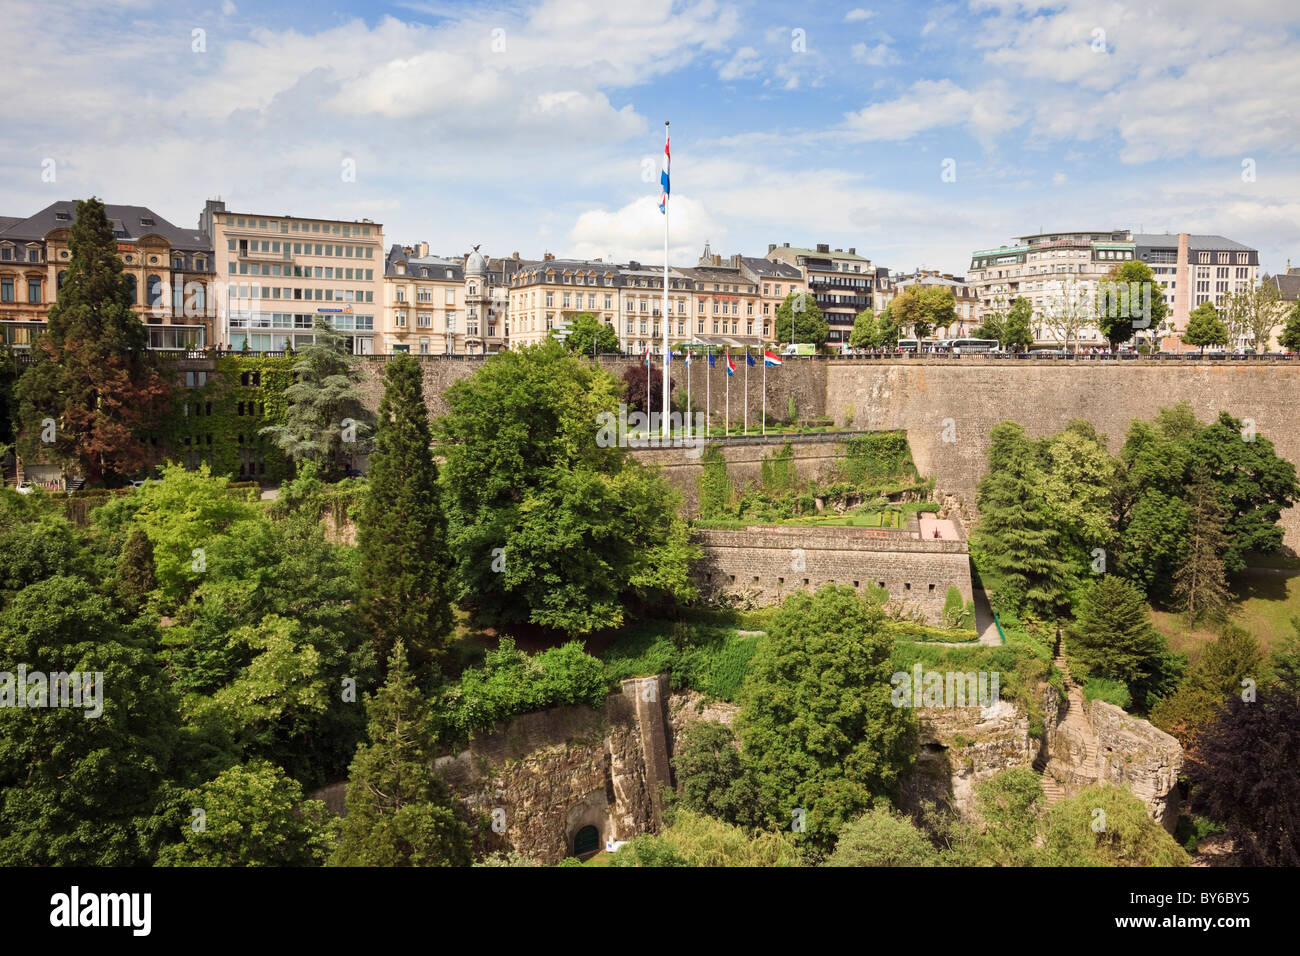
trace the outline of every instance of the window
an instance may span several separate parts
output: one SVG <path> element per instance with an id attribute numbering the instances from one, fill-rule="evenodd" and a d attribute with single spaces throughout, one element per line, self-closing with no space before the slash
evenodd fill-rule
<path id="1" fill-rule="evenodd" d="M 5 277 L 0 280 L 0 302 L 10 303 L 14 302 L 14 279 L 11 277 Z"/>
<path id="2" fill-rule="evenodd" d="M 27 300 L 29 304 L 39 304 L 42 300 L 42 282 L 38 279 L 28 279 L 28 296 Z"/>

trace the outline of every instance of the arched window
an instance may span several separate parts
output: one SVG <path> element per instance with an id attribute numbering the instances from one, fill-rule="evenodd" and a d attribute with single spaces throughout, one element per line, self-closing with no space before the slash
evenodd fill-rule
<path id="1" fill-rule="evenodd" d="M 157 274 L 151 274 L 147 280 L 147 300 L 149 305 L 156 307 L 162 305 L 162 280 Z"/>
<path id="2" fill-rule="evenodd" d="M 132 304 L 138 304 L 138 285 L 137 280 L 134 274 L 127 273 L 125 276 L 127 287 L 130 298 Z"/>
<path id="3" fill-rule="evenodd" d="M 61 291 L 65 283 L 67 272 L 66 270 L 61 270 L 57 272 L 56 281 L 56 291 Z"/>

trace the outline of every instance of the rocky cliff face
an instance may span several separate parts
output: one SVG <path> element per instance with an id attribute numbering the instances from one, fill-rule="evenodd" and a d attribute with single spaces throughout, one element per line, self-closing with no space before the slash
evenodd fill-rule
<path id="1" fill-rule="evenodd" d="M 1179 810 L 1177 779 L 1183 757 L 1178 741 L 1149 723 L 1100 700 L 1084 706 L 1081 693 L 1062 699 L 1054 688 L 1044 686 L 1044 740 L 1030 738 L 1028 717 L 1010 702 L 1003 700 L 988 708 L 930 708 L 920 711 L 920 752 L 916 771 L 905 791 L 905 802 L 912 808 L 928 798 L 968 816 L 974 812 L 974 785 L 1002 770 L 1017 767 L 1035 767 L 1044 773 L 1044 788 L 1050 802 L 1098 782 L 1126 786 L 1147 805 L 1153 818 L 1172 832 Z"/>

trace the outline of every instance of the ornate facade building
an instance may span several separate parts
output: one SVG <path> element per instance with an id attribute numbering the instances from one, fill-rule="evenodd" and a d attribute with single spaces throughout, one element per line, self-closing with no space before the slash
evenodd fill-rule
<path id="1" fill-rule="evenodd" d="M 106 205 L 106 210 L 140 318 L 149 328 L 149 347 L 161 350 L 203 349 L 214 341 L 214 258 L 210 241 L 202 231 L 179 228 L 145 206 Z M 56 301 L 70 255 L 69 240 L 77 209 L 76 201 L 57 201 L 28 218 L 0 217 L 0 335 L 14 349 L 29 349 L 38 335 L 46 329 L 48 310 Z"/>

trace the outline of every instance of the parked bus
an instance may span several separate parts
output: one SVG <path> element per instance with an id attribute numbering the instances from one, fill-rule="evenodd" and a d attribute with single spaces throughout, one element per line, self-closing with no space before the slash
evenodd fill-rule
<path id="1" fill-rule="evenodd" d="M 900 351 L 916 353 L 918 350 L 918 340 L 914 338 L 900 338 L 898 341 L 898 347 Z"/>
<path id="2" fill-rule="evenodd" d="M 959 349 L 963 352 L 988 352 L 999 351 L 1000 343 L 996 340 L 972 338 L 958 338 L 942 344 L 951 349 Z"/>

